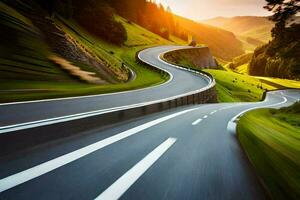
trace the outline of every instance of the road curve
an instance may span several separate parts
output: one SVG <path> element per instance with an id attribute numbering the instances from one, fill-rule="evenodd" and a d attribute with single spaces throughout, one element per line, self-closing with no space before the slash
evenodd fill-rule
<path id="1" fill-rule="evenodd" d="M 15 154 L 0 159 L 0 199 L 77 199 L 81 200 L 98 199 L 178 199 L 250 199 L 266 199 L 265 193 L 241 148 L 234 132 L 230 129 L 229 122 L 245 110 L 263 107 L 277 107 L 287 106 L 300 99 L 300 90 L 295 90 L 269 92 L 266 101 L 257 103 L 230 103 L 195 105 L 165 111 L 118 124 L 112 127 L 104 129 L 95 129 L 84 131 L 79 136 L 61 140 L 30 149 L 24 153 Z"/>
<path id="2" fill-rule="evenodd" d="M 178 69 L 173 67 L 169 64 L 159 59 L 159 55 L 164 52 L 180 48 L 189 48 L 191 47 L 175 46 L 161 46 L 143 50 L 139 54 L 139 58 L 150 65 L 160 68 L 170 73 L 171 77 L 170 81 L 158 86 L 142 89 L 124 92 L 109 94 L 88 96 L 84 97 L 66 98 L 54 100 L 46 100 L 21 103 L 4 104 L 0 104 L 0 129 L 7 126 L 55 118 L 89 112 L 113 109 L 119 107 L 148 102 L 157 101 L 176 96 L 181 95 L 202 89 L 212 84 L 210 79 L 208 77 L 199 75 Z"/>
<path id="3" fill-rule="evenodd" d="M 57 140 L 0 158 L 0 199 L 40 199 L 44 200 L 63 199 L 87 200 L 94 199 L 141 199 L 145 200 L 170 199 L 209 199 L 229 199 L 266 199 L 266 195 L 256 175 L 244 154 L 235 135 L 234 120 L 244 112 L 253 109 L 267 107 L 277 108 L 290 105 L 300 99 L 300 90 L 286 90 L 269 92 L 263 102 L 251 103 L 229 103 L 194 105 L 176 108 L 126 121 L 104 128 L 95 127 L 92 122 L 85 120 L 85 129 L 75 136 Z M 203 87 L 207 86 L 208 81 L 196 75 L 174 69 L 168 65 L 162 65 L 157 59 L 158 54 L 168 49 L 170 47 L 158 47 L 151 50 L 146 50 L 144 56 L 148 56 L 153 63 L 162 66 L 175 76 L 172 81 L 156 88 L 166 87 L 174 81 L 184 82 L 191 81 Z M 25 118 L 35 111 L 24 107 L 28 104 L 5 105 L 7 113 L 12 112 L 19 113 Z M 35 109 L 44 109 L 42 113 L 52 112 L 52 109 L 62 114 L 55 108 L 56 104 L 51 105 L 46 102 L 37 103 Z M 189 88 L 182 86 L 175 86 L 186 92 L 200 87 L 194 85 Z M 60 105 L 60 101 L 54 102 L 61 106 L 65 106 L 67 110 L 72 110 L 66 102 Z M 80 97 L 76 105 L 69 102 L 75 110 L 81 104 Z M 90 101 L 83 99 L 87 103 L 93 103 L 97 106 L 97 99 Z M 17 115 L 8 117 L 13 120 Z M 150 55 L 148 51 L 156 53 Z M 27 113 L 21 113 L 20 109 Z M 177 80 L 176 74 L 180 75 Z"/>

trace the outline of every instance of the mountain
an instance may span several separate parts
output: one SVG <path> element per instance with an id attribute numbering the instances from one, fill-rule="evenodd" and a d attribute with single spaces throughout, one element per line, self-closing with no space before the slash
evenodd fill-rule
<path id="1" fill-rule="evenodd" d="M 254 35 L 250 35 L 254 38 L 265 42 L 266 41 L 271 38 L 270 37 L 270 32 L 272 28 L 275 24 L 266 18 L 268 17 L 247 16 L 236 16 L 238 17 L 227 18 L 223 17 L 219 17 L 202 21 L 205 23 L 214 26 L 219 27 L 232 32 L 237 35 L 248 35 L 251 33 L 255 33 Z M 267 36 L 262 34 L 267 33 L 268 38 Z"/>
<path id="2" fill-rule="evenodd" d="M 243 43 L 244 50 L 253 51 L 256 47 L 266 43 L 271 40 L 271 30 L 275 24 L 266 17 L 250 16 L 239 16 L 237 17 L 227 18 L 223 17 L 219 17 L 210 19 L 203 21 L 204 23 L 224 29 L 233 32 Z"/>
<path id="3" fill-rule="evenodd" d="M 235 57 L 240 55 L 244 53 L 242 48 L 242 44 L 232 32 L 205 24 L 201 23 L 179 16 L 175 15 L 174 20 L 179 24 L 181 28 L 185 29 L 188 33 L 196 38 L 197 42 L 207 45 L 210 49 L 213 55 L 219 58 L 226 60 L 231 60 Z"/>
<path id="4" fill-rule="evenodd" d="M 161 4 L 156 4 L 155 1 L 137 0 L 130 0 L 126 1 L 126 7 L 117 0 L 105 0 L 116 10 L 118 14 L 127 19 L 167 39 L 172 40 L 169 36 L 171 34 L 185 41 L 188 41 L 189 36 L 194 36 L 197 40 L 198 43 L 202 43 L 208 46 L 216 57 L 226 60 L 230 60 L 235 57 L 243 53 L 242 45 L 232 33 L 221 29 L 206 25 L 181 17 L 175 15 L 170 9 L 166 8 Z"/>

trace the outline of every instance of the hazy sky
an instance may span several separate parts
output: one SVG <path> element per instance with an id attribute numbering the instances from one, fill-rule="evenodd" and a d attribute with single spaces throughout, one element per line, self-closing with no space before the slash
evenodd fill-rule
<path id="1" fill-rule="evenodd" d="M 156 0 L 156 2 L 161 2 L 166 6 L 170 6 L 173 12 L 182 16 L 194 19 L 195 20 L 199 20 L 221 16 L 229 17 L 234 16 L 250 16 L 248 15 L 263 16 L 268 15 L 268 12 L 262 8 L 265 4 L 265 0 Z"/>

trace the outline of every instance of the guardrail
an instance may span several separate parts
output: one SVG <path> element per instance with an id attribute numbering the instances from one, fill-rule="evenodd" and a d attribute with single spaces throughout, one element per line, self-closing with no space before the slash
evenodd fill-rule
<path id="1" fill-rule="evenodd" d="M 114 108 L 110 109 L 89 112 L 56 118 L 46 120 L 42 120 L 38 122 L 23 124 L 8 126 L 9 127 L 0 130 L 0 157 L 38 145 L 47 143 L 59 139 L 75 135 L 81 133 L 88 133 L 90 130 L 102 128 L 127 120 L 140 117 L 146 115 L 181 106 L 195 104 L 214 102 L 216 102 L 215 80 L 209 74 L 193 70 L 187 69 L 167 63 L 167 64 L 182 70 L 189 71 L 205 77 L 209 80 L 209 84 L 205 87 L 188 93 L 175 96 L 164 99 Z M 161 70 L 161 73 L 168 73 L 172 79 L 172 74 L 165 70 L 156 66 L 154 66 L 141 59 L 138 52 L 137 56 L 138 61 L 156 70 Z"/>

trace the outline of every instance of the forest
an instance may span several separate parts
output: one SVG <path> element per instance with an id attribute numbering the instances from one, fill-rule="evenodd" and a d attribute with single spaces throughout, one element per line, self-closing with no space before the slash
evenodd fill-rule
<path id="1" fill-rule="evenodd" d="M 275 26 L 272 30 L 272 40 L 267 44 L 260 47 L 255 50 L 249 69 L 249 75 L 276 77 L 294 79 L 299 79 L 300 77 L 300 24 L 295 23 L 294 19 L 297 14 L 300 10 L 299 2 L 291 0 L 287 1 L 275 0 L 267 0 L 267 5 L 264 7 L 275 14 L 269 19 L 275 22 Z"/>
<path id="2" fill-rule="evenodd" d="M 114 12 L 128 20 L 128 23 L 135 23 L 161 36 L 168 40 L 170 33 L 186 41 L 188 40 L 188 34 L 180 28 L 178 22 L 175 22 L 173 15 L 170 8 L 165 8 L 162 4 L 158 4 L 153 1 L 139 0 L 128 0 L 125 5 L 124 2 L 120 0 L 103 0 L 105 1 L 89 0 L 84 1 L 78 0 L 55 0 L 51 1 L 35 0 L 44 8 L 48 11 L 51 16 L 55 15 L 57 13 L 67 18 L 73 18 L 82 26 L 92 33 L 113 43 L 120 45 L 126 41 L 126 32 L 121 23 L 117 22 L 114 18 Z M 101 23 L 101 26 L 97 25 Z"/>

